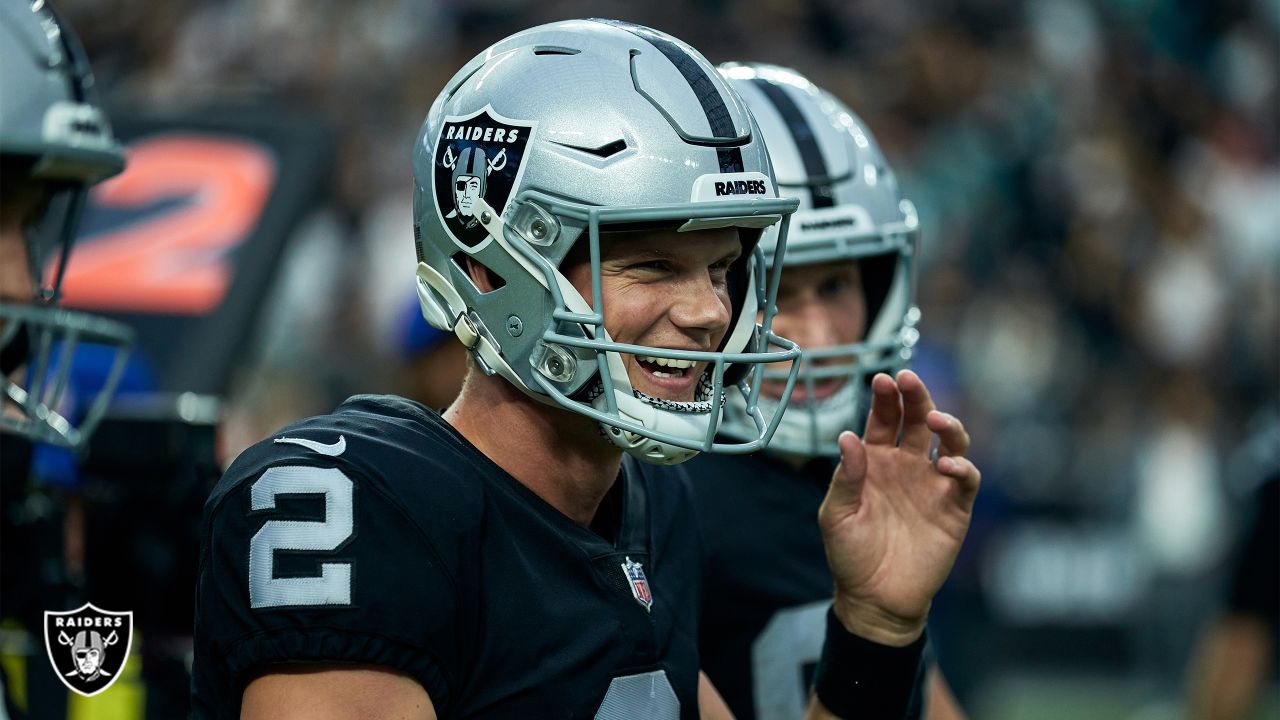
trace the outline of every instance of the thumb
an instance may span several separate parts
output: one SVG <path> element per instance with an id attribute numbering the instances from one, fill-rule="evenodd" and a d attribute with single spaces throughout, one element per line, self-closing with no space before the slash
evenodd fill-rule
<path id="1" fill-rule="evenodd" d="M 867 471 L 867 457 L 866 448 L 861 438 L 851 431 L 844 431 L 838 438 L 841 460 L 834 473 L 825 503 L 830 511 L 837 513 L 856 511 L 860 503 Z"/>

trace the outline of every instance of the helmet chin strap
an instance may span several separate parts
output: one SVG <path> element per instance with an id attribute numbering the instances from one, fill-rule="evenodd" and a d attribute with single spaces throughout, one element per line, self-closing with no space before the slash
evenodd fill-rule
<path id="1" fill-rule="evenodd" d="M 798 404 L 790 403 L 781 421 L 768 450 L 773 453 L 804 457 L 838 454 L 837 438 L 844 430 L 852 430 L 861 434 L 858 417 L 865 417 L 866 399 L 860 388 L 862 381 L 860 376 L 851 376 L 841 389 L 828 398 Z M 777 399 L 761 396 L 760 401 L 762 408 L 771 408 L 777 404 Z"/>
<path id="2" fill-rule="evenodd" d="M 651 396 L 627 385 L 630 397 L 643 406 L 660 412 L 642 421 L 635 413 L 638 408 L 620 408 L 620 416 L 647 424 L 650 429 L 672 431 L 673 424 L 692 437 L 696 437 L 698 432 L 704 432 L 702 423 L 709 423 L 712 406 L 710 399 L 714 394 L 714 386 L 708 370 L 699 381 L 698 399 L 694 401 L 673 401 Z M 628 453 L 645 462 L 664 464 L 678 464 L 696 455 L 699 451 L 686 449 L 615 427 L 606 422 L 600 422 L 598 426 L 605 438 Z M 585 394 L 586 403 L 598 404 L 604 393 L 602 382 L 596 381 Z M 615 393 L 621 392 L 624 388 L 615 388 Z M 721 408 L 725 402 L 722 396 Z"/>
<path id="3" fill-rule="evenodd" d="M 679 413 L 694 414 L 704 414 L 712 411 L 712 405 L 711 398 L 714 392 L 714 388 L 710 370 L 706 370 L 699 381 L 695 401 L 678 401 L 655 397 L 637 389 L 631 388 L 632 395 L 646 404 L 661 409 Z M 603 393 L 603 384 L 598 378 L 587 392 L 586 397 L 587 402 L 592 402 Z M 721 403 L 721 408 L 725 407 L 725 399 L 722 394 Z"/>

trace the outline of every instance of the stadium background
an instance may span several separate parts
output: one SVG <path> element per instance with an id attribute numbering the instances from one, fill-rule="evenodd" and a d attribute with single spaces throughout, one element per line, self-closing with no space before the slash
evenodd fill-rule
<path id="1" fill-rule="evenodd" d="M 849 103 L 868 122 L 921 214 L 924 229 L 919 289 L 924 347 L 916 366 L 944 406 L 966 420 L 985 483 L 966 550 L 934 609 L 934 629 L 945 674 L 974 718 L 1180 718 L 1201 629 L 1223 605 L 1232 548 L 1253 508 L 1252 492 L 1263 469 L 1276 467 L 1280 392 L 1280 4 L 1272 0 L 961 0 L 902 3 L 782 2 L 611 3 L 431 0 L 115 0 L 63 0 L 57 5 L 84 39 L 105 103 L 121 128 L 156 118 L 251 118 L 296 129 L 318 160 L 279 166 L 313 175 L 280 257 L 260 279 L 262 300 L 243 313 L 227 345 L 227 383 L 216 383 L 219 461 L 294 418 L 326 410 L 356 392 L 417 392 L 413 359 L 432 339 L 412 322 L 409 146 L 431 100 L 457 67 L 491 42 L 532 24 L 575 16 L 614 16 L 668 30 L 713 60 L 756 60 L 792 66 Z M 145 479 L 150 505 L 125 511 L 112 497 L 110 474 L 81 483 L 93 519 L 86 545 L 129 565 L 168 542 L 163 531 L 142 542 L 124 542 L 162 508 L 183 527 L 197 521 L 189 498 L 164 505 L 165 472 Z M 78 717 L 135 717 L 145 695 L 136 669 L 104 697 L 71 704 Z M 186 607 L 177 581 L 150 603 Z M 1262 717 L 1280 715 L 1273 670 Z M 178 345 L 174 362 L 199 362 L 192 348 Z M 183 654 L 177 631 L 163 652 Z"/>

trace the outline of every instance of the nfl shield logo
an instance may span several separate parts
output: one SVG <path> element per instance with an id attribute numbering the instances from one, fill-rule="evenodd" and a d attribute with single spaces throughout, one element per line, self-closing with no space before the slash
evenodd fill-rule
<path id="1" fill-rule="evenodd" d="M 634 598 L 649 612 L 653 601 L 649 585 L 641 563 L 633 561 L 627 556 L 621 567 L 628 581 Z"/>
<path id="2" fill-rule="evenodd" d="M 115 682 L 124 666 L 130 652 L 132 633 L 132 612 L 116 612 L 106 611 L 87 603 L 74 611 L 44 613 L 44 632 L 46 648 L 52 666 L 63 683 L 72 691 L 87 697 L 101 693 Z"/>

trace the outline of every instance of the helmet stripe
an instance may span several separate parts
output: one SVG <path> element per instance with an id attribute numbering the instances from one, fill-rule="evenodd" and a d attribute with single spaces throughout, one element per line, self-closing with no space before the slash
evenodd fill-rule
<path id="1" fill-rule="evenodd" d="M 777 110 L 786 123 L 810 180 L 809 187 L 813 208 L 825 208 L 834 206 L 833 190 L 830 184 L 829 171 L 815 134 L 803 112 L 783 87 L 763 78 L 755 78 L 750 81 L 764 93 Z"/>
<path id="2" fill-rule="evenodd" d="M 645 40 L 659 50 L 682 75 L 699 101 L 706 116 L 713 138 L 736 139 L 737 134 L 732 117 L 715 81 L 698 64 L 694 58 L 676 43 L 647 27 L 610 19 L 598 19 L 597 21 L 626 30 Z M 740 147 L 717 147 L 717 153 L 721 173 L 743 172 L 744 166 Z"/>

